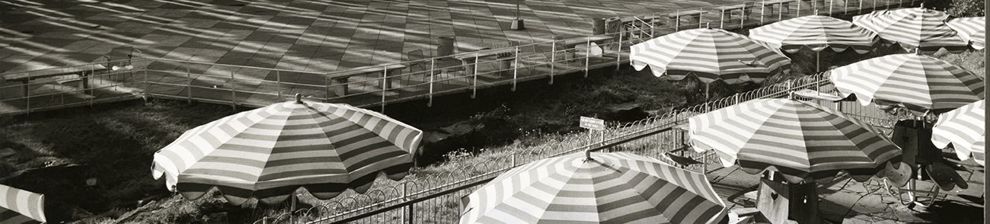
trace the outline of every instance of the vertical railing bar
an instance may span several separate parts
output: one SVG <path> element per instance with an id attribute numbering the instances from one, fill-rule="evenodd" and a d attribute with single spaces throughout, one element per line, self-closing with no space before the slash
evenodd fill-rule
<path id="1" fill-rule="evenodd" d="M 276 68 L 276 88 L 277 94 L 276 94 L 278 99 L 282 99 L 281 85 L 280 70 L 277 70 Z"/>
<path id="2" fill-rule="evenodd" d="M 428 107 L 432 107 L 434 90 L 435 79 L 434 74 L 435 76 L 435 63 L 436 59 L 431 57 L 431 61 L 429 73 L 429 84 L 428 101 L 427 105 Z"/>
<path id="3" fill-rule="evenodd" d="M 186 69 L 187 73 L 186 72 L 187 82 L 187 103 L 191 103 L 192 99 L 192 94 L 191 94 L 193 82 L 193 80 L 191 77 L 191 73 L 188 65 L 183 64 Z"/>
<path id="4" fill-rule="evenodd" d="M 588 37 L 588 38 L 586 41 L 585 67 L 584 68 L 584 77 L 587 78 L 589 74 L 590 54 L 590 50 L 591 44 L 590 46 L 591 41 L 591 37 Z"/>
<path id="5" fill-rule="evenodd" d="M 746 11 L 746 6 L 744 3 L 742 6 L 740 22 L 740 30 L 746 29 L 745 28 L 745 20 L 747 16 Z"/>
<path id="6" fill-rule="evenodd" d="M 511 91 L 516 91 L 519 63 L 519 57 L 520 57 L 519 52 L 519 48 L 518 44 L 515 48 L 514 52 L 513 75 L 512 86 Z"/>
<path id="7" fill-rule="evenodd" d="M 329 102 L 331 97 L 331 92 L 332 86 L 331 88 L 330 78 L 327 76 L 325 75 L 323 76 L 324 80 L 324 88 L 325 96 L 324 100 L 325 102 Z"/>
<path id="8" fill-rule="evenodd" d="M 783 19 L 784 12 L 785 8 L 785 3 L 782 2 L 777 4 L 779 9 L 778 12 L 778 20 L 776 21 L 782 21 Z M 787 9 L 789 12 L 789 5 Z"/>
<path id="9" fill-rule="evenodd" d="M 382 86 L 381 84 L 382 91 L 381 89 L 382 96 L 381 99 L 380 112 L 383 113 L 385 112 L 385 107 L 387 91 L 387 85 L 388 81 L 387 74 L 387 68 L 388 68 L 387 64 L 383 66 Z"/>
<path id="10" fill-rule="evenodd" d="M 553 41 L 551 44 L 551 50 L 550 67 L 549 80 L 549 84 L 552 85 L 554 80 L 555 61 L 556 51 L 556 45 L 557 41 L 556 37 L 553 37 Z"/>
<path id="11" fill-rule="evenodd" d="M 765 10 L 765 0 L 761 0 L 761 7 L 760 16 L 760 20 L 759 24 L 762 25 L 764 24 Z"/>
<path id="12" fill-rule="evenodd" d="M 622 42 L 623 38 L 623 32 L 621 32 L 619 33 L 618 46 L 617 53 L 616 66 L 615 70 L 618 71 L 620 67 L 621 59 Z"/>
<path id="13" fill-rule="evenodd" d="M 721 9 L 720 21 L 719 28 L 721 29 L 725 29 L 724 25 L 725 15 L 725 9 Z"/>
<path id="14" fill-rule="evenodd" d="M 477 86 L 478 68 L 480 64 L 479 58 L 479 54 L 477 53 L 476 52 L 474 59 L 474 66 L 472 86 L 472 91 L 471 98 L 475 100 L 477 93 Z"/>
<path id="15" fill-rule="evenodd" d="M 797 2 L 797 6 L 795 18 L 798 17 L 800 17 L 801 8 L 802 2 L 803 4 L 802 0 L 794 0 Z"/>
<path id="16" fill-rule="evenodd" d="M 236 96 L 234 84 L 235 76 L 233 70 L 233 68 L 230 72 L 230 79 L 231 77 L 230 84 L 231 84 L 229 88 L 231 92 L 231 106 L 234 111 L 236 111 Z"/>

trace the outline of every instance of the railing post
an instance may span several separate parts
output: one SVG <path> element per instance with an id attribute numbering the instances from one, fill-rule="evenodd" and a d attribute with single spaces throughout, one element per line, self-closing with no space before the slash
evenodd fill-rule
<path id="1" fill-rule="evenodd" d="M 719 28 L 721 29 L 725 29 L 724 25 L 725 15 L 725 9 L 721 9 L 720 14 L 720 23 Z"/>
<path id="2" fill-rule="evenodd" d="M 323 102 L 329 102 L 331 97 L 331 84 L 329 80 L 331 80 L 325 74 L 324 77 L 324 81 L 325 97 L 325 101 Z"/>
<path id="3" fill-rule="evenodd" d="M 776 21 L 782 21 L 785 9 L 785 4 L 783 3 L 779 3 L 777 4 L 779 8 L 778 13 L 778 20 Z M 789 7 L 787 9 L 789 12 Z"/>
<path id="4" fill-rule="evenodd" d="M 190 70 L 188 66 L 183 66 L 186 68 L 187 74 L 186 73 L 187 81 L 187 103 L 191 103 L 192 99 L 192 97 L 191 90 L 192 92 L 193 79 L 191 78 L 191 74 Z"/>
<path id="5" fill-rule="evenodd" d="M 472 89 L 471 99 L 475 99 L 476 98 L 477 88 L 478 66 L 479 68 L 479 54 L 477 53 L 476 52 L 473 69 L 474 68 L 473 74 Z"/>
<path id="6" fill-rule="evenodd" d="M 150 84 L 148 78 L 148 74 L 147 69 L 146 67 L 143 71 L 144 75 L 144 82 L 145 86 L 144 90 L 145 96 L 146 97 L 150 95 Z"/>
<path id="7" fill-rule="evenodd" d="M 762 25 L 764 24 L 765 6 L 765 0 L 762 0 L 761 3 L 760 17 L 760 21 L 759 24 Z"/>
<path id="8" fill-rule="evenodd" d="M 622 43 L 623 37 L 623 33 L 621 32 L 619 33 L 618 46 L 617 53 L 616 66 L 615 70 L 618 71 L 620 66 L 621 56 Z"/>
<path id="9" fill-rule="evenodd" d="M 858 14 L 863 14 L 863 0 L 859 0 L 858 10 Z"/>
<path id="10" fill-rule="evenodd" d="M 410 203 L 407 207 L 406 212 L 408 212 L 404 215 L 408 216 L 408 224 L 412 224 L 416 223 L 415 220 L 415 211 L 414 209 L 415 203 Z M 403 184 L 403 195 L 404 201 L 408 201 L 409 194 L 408 193 L 408 182 L 407 182 Z"/>
<path id="11" fill-rule="evenodd" d="M 429 73 L 429 91 L 427 107 L 432 107 L 433 102 L 434 84 L 435 66 L 435 62 L 436 58 L 431 58 L 431 61 Z"/>
<path id="12" fill-rule="evenodd" d="M 586 50 L 585 59 L 584 73 L 584 77 L 587 78 L 589 74 L 590 56 L 590 47 L 591 47 L 590 43 L 591 38 L 589 36 L 588 39 L 586 41 Z"/>
<path id="13" fill-rule="evenodd" d="M 801 8 L 802 2 L 803 4 L 802 0 L 794 0 L 797 2 L 797 6 L 795 18 L 798 17 L 800 17 Z"/>
<path id="14" fill-rule="evenodd" d="M 511 153 L 510 156 L 510 161 L 511 167 L 515 167 L 516 165 L 516 158 L 515 153 Z"/>
<path id="15" fill-rule="evenodd" d="M 678 9 L 677 11 L 676 9 L 675 14 L 675 32 L 679 31 L 680 14 Z"/>
<path id="16" fill-rule="evenodd" d="M 513 68 L 513 75 L 512 86 L 511 91 L 516 91 L 519 63 L 519 46 L 516 46 L 515 49 L 514 59 Z"/>
<path id="17" fill-rule="evenodd" d="M 231 78 L 230 82 L 231 84 L 229 88 L 231 92 L 231 103 L 232 109 L 236 111 L 236 95 L 234 81 L 234 73 L 232 69 L 230 72 L 230 78 Z"/>
<path id="18" fill-rule="evenodd" d="M 24 93 L 26 102 L 26 113 L 29 115 L 31 111 L 31 94 L 30 81 L 25 81 L 27 82 L 23 82 Z"/>
<path id="19" fill-rule="evenodd" d="M 743 4 L 742 9 L 740 15 L 741 13 L 740 20 L 740 30 L 746 29 L 745 28 L 745 20 L 748 15 L 746 13 L 746 6 L 747 5 Z"/>
<path id="20" fill-rule="evenodd" d="M 655 20 L 657 19 L 656 14 L 657 13 L 653 13 L 651 18 L 650 19 L 650 27 L 651 29 L 650 38 L 654 38 L 656 34 L 655 33 L 655 29 L 656 25 L 657 25 Z"/>
<path id="21" fill-rule="evenodd" d="M 817 15 L 818 11 L 818 9 L 817 2 L 820 0 L 812 0 L 812 9 L 810 11 L 816 15 Z"/>
<path id="22" fill-rule="evenodd" d="M 279 70 L 275 70 L 276 72 L 276 87 L 277 95 L 278 99 L 282 100 L 281 87 L 281 83 L 280 72 Z"/>
<path id="23" fill-rule="evenodd" d="M 551 46 L 550 70 L 549 79 L 549 84 L 552 85 L 554 80 L 555 61 L 556 51 L 556 45 L 557 41 L 556 37 L 554 37 Z"/>
<path id="24" fill-rule="evenodd" d="M 381 95 L 382 93 L 381 101 L 380 112 L 384 114 L 385 108 L 386 99 L 387 91 L 387 81 L 388 83 L 387 74 L 387 64 L 383 66 L 382 86 L 381 85 L 382 89 Z"/>
<path id="25" fill-rule="evenodd" d="M 829 0 L 829 16 L 832 16 L 833 12 L 833 6 L 834 2 L 833 0 Z"/>

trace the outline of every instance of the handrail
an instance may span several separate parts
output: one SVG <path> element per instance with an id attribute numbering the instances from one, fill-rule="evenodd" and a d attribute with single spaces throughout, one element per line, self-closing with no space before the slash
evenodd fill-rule
<path id="1" fill-rule="evenodd" d="M 602 142 L 598 142 L 549 155 L 551 157 L 575 152 L 587 149 L 591 145 L 603 145 L 592 148 L 592 150 L 597 150 L 614 147 L 624 143 L 644 138 L 668 131 L 674 126 L 686 122 L 687 117 L 681 114 L 690 114 L 696 111 L 708 111 L 719 109 L 719 105 L 731 100 L 738 100 L 743 95 L 754 95 L 751 93 L 764 93 L 751 99 L 783 96 L 782 93 L 806 88 L 827 86 L 831 84 L 827 76 L 827 71 L 817 74 L 786 81 L 747 92 L 717 99 L 671 112 L 662 116 L 647 118 L 654 120 L 654 125 L 647 125 L 646 128 L 610 138 Z M 339 223 L 356 220 L 389 211 L 393 209 L 411 205 L 415 202 L 398 202 L 403 205 L 390 205 L 370 211 L 366 210 L 383 204 L 371 205 L 335 214 L 311 221 L 310 223 L 322 222 L 339 217 L 346 217 L 344 220 L 332 222 Z M 465 179 L 467 186 L 454 186 L 455 189 L 465 189 L 471 186 L 476 186 L 492 178 L 484 178 L 478 179 L 477 176 Z M 445 193 L 435 193 L 414 199 L 418 202 L 445 195 Z M 441 187 L 423 191 L 427 192 L 439 190 L 449 193 L 457 190 L 443 190 L 452 185 L 445 185 Z M 483 174 L 483 176 L 512 169 L 514 166 Z M 359 213 L 359 217 L 348 217 L 349 214 Z M 381 203 L 392 203 L 397 200 L 389 200 Z M 880 125 L 873 123 L 863 124 L 875 126 Z M 707 152 L 703 156 L 710 156 L 712 152 Z M 466 183 L 459 181 L 451 184 Z M 858 117 L 863 117 L 855 114 L 849 114 Z M 518 166 L 523 164 L 515 164 Z"/>
<path id="2" fill-rule="evenodd" d="M 432 196 L 416 198 L 401 202 L 397 204 L 380 208 L 340 220 L 334 222 L 337 223 L 345 223 L 354 221 L 381 213 L 410 205 L 433 198 Z M 662 132 L 671 130 L 673 127 L 667 127 L 645 133 L 632 135 L 631 137 L 585 150 L 594 151 L 598 151 L 609 148 L 635 140 L 653 135 Z M 479 179 L 463 185 L 440 191 L 429 196 L 444 195 L 475 186 L 483 184 L 495 178 L 494 176 Z M 493 172 L 501 172 L 515 167 L 505 169 Z M 563 152 L 559 154 L 568 154 L 574 152 Z M 315 220 L 311 222 L 319 222 L 323 220 Z M 516 165 L 516 167 L 520 166 L 523 164 Z"/>

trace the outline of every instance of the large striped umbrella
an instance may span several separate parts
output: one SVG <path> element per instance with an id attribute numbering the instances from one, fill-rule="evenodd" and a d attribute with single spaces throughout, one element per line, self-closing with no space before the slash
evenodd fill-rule
<path id="1" fill-rule="evenodd" d="M 36 223 L 47 222 L 44 207 L 44 195 L 39 194 L 3 185 L 0 185 L 0 223 L 7 224 Z"/>
<path id="2" fill-rule="evenodd" d="M 765 47 L 742 35 L 721 29 L 701 28 L 677 32 L 656 38 L 631 46 L 630 53 L 630 63 L 637 70 L 641 70 L 648 65 L 655 76 L 659 77 L 666 73 L 674 80 L 680 80 L 689 75 L 697 76 L 702 82 L 708 83 L 720 79 L 729 84 L 734 84 L 750 81 L 758 84 L 768 77 L 782 70 L 783 66 L 790 64 L 790 59 Z"/>
<path id="3" fill-rule="evenodd" d="M 250 198 L 256 198 L 266 203 L 276 203 L 285 199 L 299 187 L 304 187 L 317 198 L 328 199 L 349 188 L 359 192 L 366 191 L 380 172 L 385 172 L 391 179 L 402 179 L 412 164 L 412 154 L 420 142 L 422 131 L 378 113 L 348 105 L 308 102 L 298 101 L 281 103 L 232 115 L 192 129 L 154 155 L 153 175 L 157 178 L 165 176 L 167 186 L 172 190 L 177 190 L 187 198 L 197 199 L 212 188 L 217 186 L 232 204 L 240 204 Z"/>
<path id="4" fill-rule="evenodd" d="M 981 165 L 985 165 L 985 105 L 985 101 L 981 100 L 940 115 L 938 121 L 932 129 L 932 141 L 935 146 L 941 148 L 946 148 L 951 143 L 957 154 L 960 159 L 965 160 L 969 158 L 971 153 L 976 162 Z"/>
<path id="5" fill-rule="evenodd" d="M 967 17 L 951 19 L 947 23 L 948 26 L 956 31 L 962 39 L 970 43 L 973 48 L 978 50 L 985 48 L 985 17 L 981 16 L 982 17 Z"/>
<path id="6" fill-rule="evenodd" d="M 882 38 L 892 42 L 900 44 L 902 48 L 909 49 L 921 48 L 926 49 L 936 49 L 944 47 L 951 49 L 957 47 L 964 47 L 968 45 L 956 32 L 945 24 L 948 15 L 941 11 L 919 8 L 905 8 L 907 9 L 888 10 L 876 11 L 872 13 L 853 17 L 853 23 L 876 33 Z"/>
<path id="7" fill-rule="evenodd" d="M 628 153 L 578 153 L 536 161 L 513 169 L 497 177 L 468 196 L 468 200 L 459 223 L 714 223 L 724 218 L 725 204 L 707 181 L 705 175 L 676 168 L 654 159 Z"/>
<path id="8" fill-rule="evenodd" d="M 829 48 L 837 52 L 851 49 L 859 53 L 868 53 L 875 43 L 877 35 L 870 31 L 854 25 L 850 22 L 828 16 L 810 15 L 786 20 L 755 28 L 750 30 L 749 37 L 755 40 L 764 42 L 773 47 L 790 53 L 794 53 L 803 48 L 807 48 L 817 52 Z"/>
<path id="9" fill-rule="evenodd" d="M 729 167 L 738 162 L 742 169 L 755 174 L 767 169 L 776 170 L 785 176 L 789 182 L 796 183 L 808 179 L 829 179 L 840 171 L 845 171 L 862 181 L 868 179 L 885 166 L 887 162 L 900 157 L 901 150 L 868 126 L 864 126 L 854 119 L 808 102 L 786 99 L 757 99 L 689 118 L 689 135 L 693 148 L 697 151 L 715 150 L 724 166 Z"/>
<path id="10" fill-rule="evenodd" d="M 831 70 L 830 79 L 842 97 L 847 97 L 854 94 L 859 102 L 863 105 L 867 105 L 872 101 L 884 105 L 899 105 L 917 112 L 924 112 L 930 110 L 936 112 L 942 112 L 956 108 L 983 98 L 984 85 L 981 78 L 959 67 L 942 60 L 930 56 L 915 54 L 894 54 L 865 60 Z"/>

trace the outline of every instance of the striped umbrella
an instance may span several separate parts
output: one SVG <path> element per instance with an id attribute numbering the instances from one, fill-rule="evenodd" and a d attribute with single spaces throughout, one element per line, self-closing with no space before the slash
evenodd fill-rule
<path id="1" fill-rule="evenodd" d="M 981 165 L 985 165 L 985 113 L 985 101 L 981 100 L 940 115 L 938 121 L 932 129 L 932 141 L 935 146 L 941 148 L 946 148 L 951 143 L 957 154 L 960 159 L 965 160 L 969 158 L 971 153 L 976 162 Z"/>
<path id="2" fill-rule="evenodd" d="M 2 185 L 0 185 L 0 213 L 0 223 L 7 224 L 36 223 L 47 222 L 44 207 L 44 195 L 39 194 Z"/>
<path id="3" fill-rule="evenodd" d="M 864 126 L 854 119 L 811 103 L 788 99 L 757 99 L 689 118 L 689 135 L 692 146 L 697 151 L 715 150 L 724 166 L 729 167 L 738 161 L 740 167 L 750 173 L 757 173 L 769 169 L 777 171 L 785 176 L 793 184 L 809 178 L 818 179 L 827 179 L 833 177 L 838 171 L 845 171 L 851 174 L 858 180 L 864 181 L 884 167 L 888 161 L 900 157 L 901 150 L 868 126 Z"/>
<path id="4" fill-rule="evenodd" d="M 972 48 L 979 50 L 985 48 L 985 17 L 970 17 L 956 18 L 948 21 L 947 25 L 956 31 L 962 39 L 971 43 Z"/>
<path id="5" fill-rule="evenodd" d="M 847 97 L 854 94 L 859 102 L 863 105 L 867 105 L 872 101 L 884 105 L 898 105 L 917 112 L 924 112 L 930 110 L 937 112 L 944 112 L 964 105 L 982 99 L 984 88 L 981 78 L 959 67 L 942 60 L 930 56 L 915 54 L 894 54 L 865 60 L 831 70 L 830 79 L 842 97 Z"/>
<path id="6" fill-rule="evenodd" d="M 705 175 L 680 169 L 654 159 L 628 153 L 590 153 L 586 152 L 539 160 L 513 169 L 497 177 L 468 196 L 468 201 L 459 223 L 713 223 L 723 219 L 726 205 L 707 181 Z"/>
<path id="7" fill-rule="evenodd" d="M 632 46 L 630 50 L 630 63 L 637 70 L 641 70 L 649 65 L 654 75 L 659 77 L 666 73 L 674 80 L 680 80 L 689 75 L 696 75 L 702 82 L 709 83 L 719 79 L 729 84 L 735 84 L 748 81 L 759 83 L 768 77 L 780 71 L 783 66 L 790 64 L 790 59 L 765 47 L 744 36 L 721 29 L 704 28 L 681 31 L 656 38 Z"/>
<path id="8" fill-rule="evenodd" d="M 874 46 L 877 35 L 870 31 L 854 25 L 850 22 L 827 16 L 811 15 L 786 20 L 755 28 L 750 30 L 749 38 L 763 42 L 775 48 L 781 49 L 789 53 L 795 53 L 799 50 L 806 47 L 817 52 L 829 47 L 837 52 L 851 49 L 861 54 L 870 52 L 870 49 Z"/>
<path id="9" fill-rule="evenodd" d="M 297 99 L 297 101 L 281 103 L 232 115 L 192 129 L 154 155 L 153 174 L 155 178 L 166 177 L 166 183 L 170 190 L 177 190 L 185 197 L 193 199 L 198 198 L 214 187 L 218 187 L 232 204 L 240 204 L 250 198 L 256 198 L 268 204 L 281 202 L 299 187 L 304 187 L 317 198 L 328 199 L 349 188 L 362 193 L 370 187 L 379 172 L 383 172 L 393 179 L 402 179 L 412 164 L 412 152 L 417 149 L 422 131 L 378 113 L 348 105 L 307 102 Z"/>
<path id="10" fill-rule="evenodd" d="M 941 11 L 919 8 L 905 8 L 907 9 L 888 10 L 876 11 L 872 13 L 853 17 L 853 23 L 876 33 L 882 38 L 899 44 L 905 49 L 913 49 L 917 48 L 928 49 L 945 47 L 950 49 L 958 47 L 966 47 L 967 43 L 952 29 L 945 24 L 948 15 Z"/>

